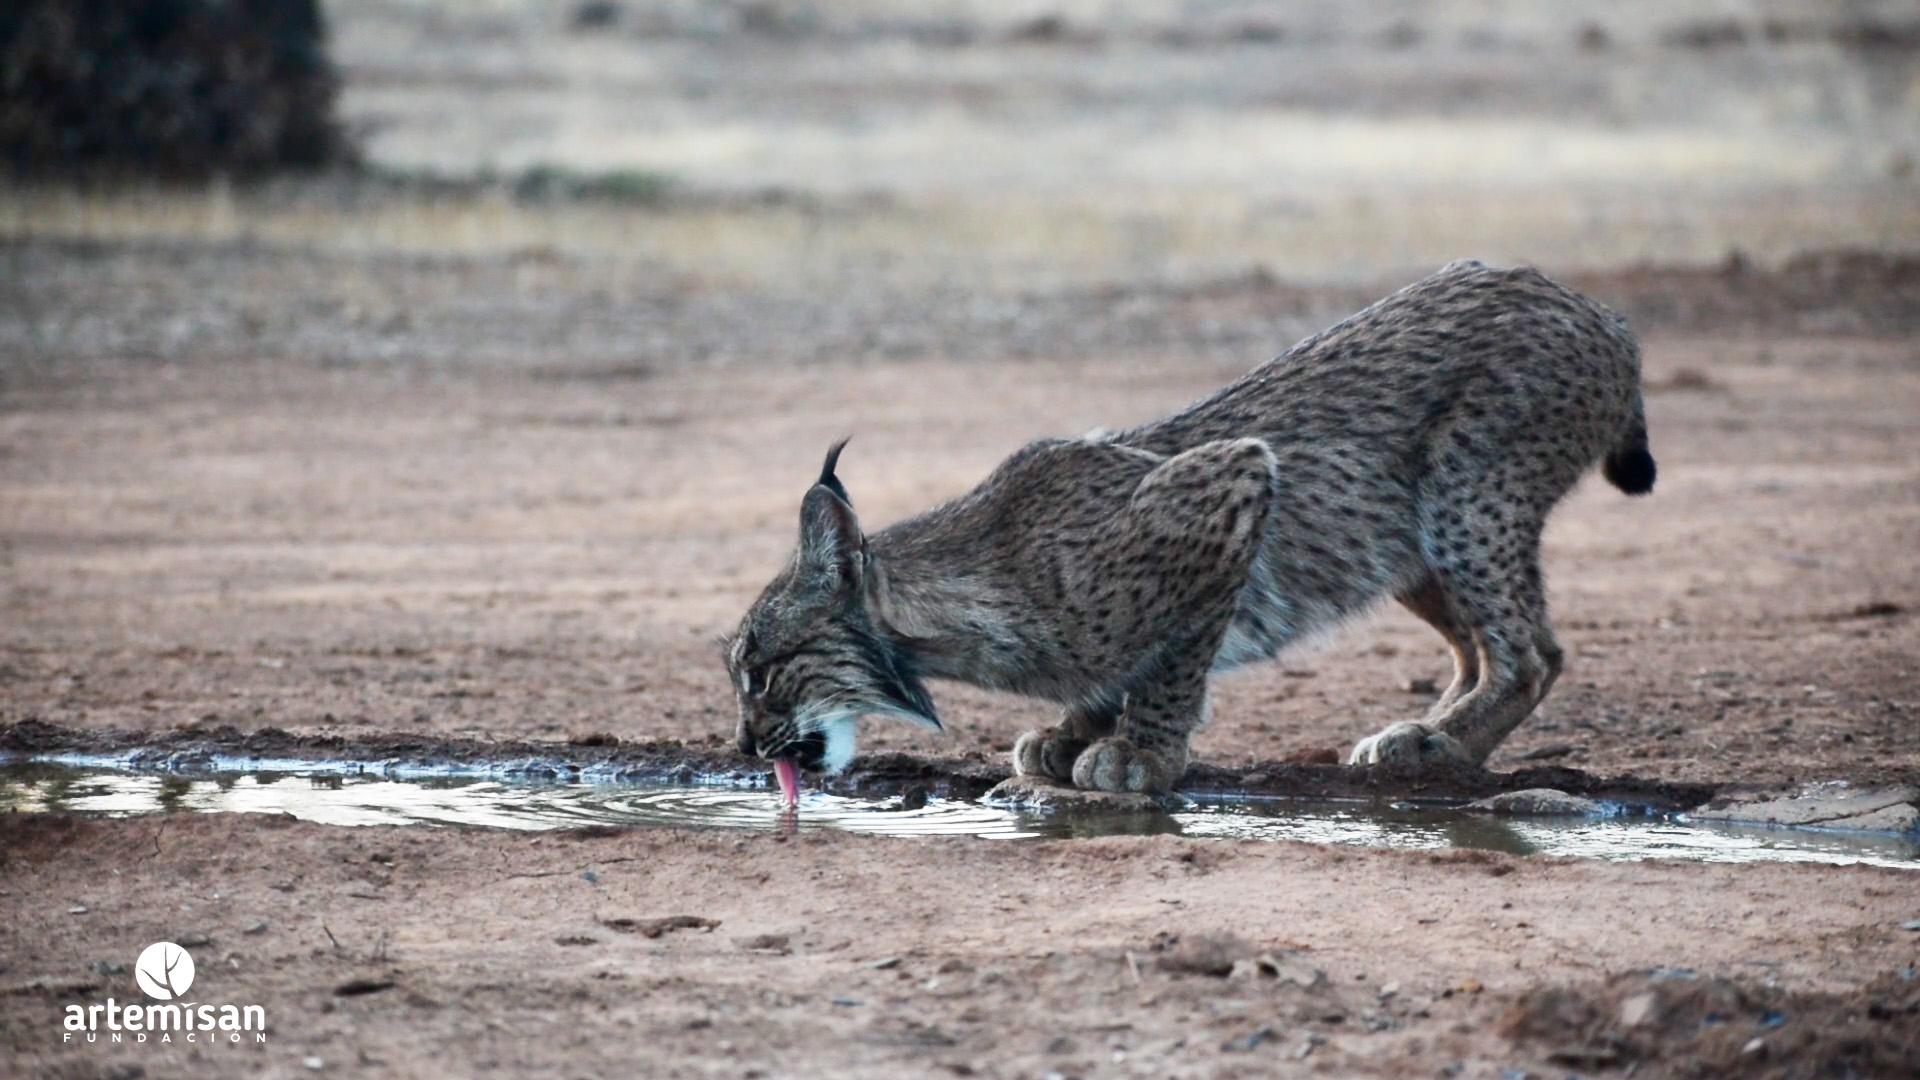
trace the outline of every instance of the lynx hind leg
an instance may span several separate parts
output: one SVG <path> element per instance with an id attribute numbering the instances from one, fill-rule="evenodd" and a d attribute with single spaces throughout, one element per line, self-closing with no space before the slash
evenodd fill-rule
<path id="1" fill-rule="evenodd" d="M 1489 496 L 1469 494 L 1440 510 L 1429 530 L 1428 557 L 1451 619 L 1471 635 L 1477 659 L 1477 679 L 1473 687 L 1422 722 L 1397 723 L 1356 745 L 1351 763 L 1422 762 L 1451 759 L 1480 765 L 1531 712 L 1549 690 L 1561 670 L 1562 654 L 1548 623 L 1539 559 L 1540 516 L 1516 504 L 1501 505 Z"/>
<path id="2" fill-rule="evenodd" d="M 1452 679 L 1430 711 L 1428 719 L 1434 719 L 1448 711 L 1460 698 L 1473 690 L 1479 679 L 1478 647 L 1469 628 L 1436 578 L 1429 575 L 1415 586 L 1400 593 L 1397 598 L 1401 604 L 1440 633 L 1450 647 L 1455 667 Z"/>
<path id="3" fill-rule="evenodd" d="M 1357 743 L 1350 755 L 1349 763 L 1399 762 L 1416 763 L 1440 760 L 1469 761 L 1468 749 L 1437 726 L 1441 718 L 1450 713 L 1454 706 L 1477 687 L 1480 675 L 1479 647 L 1464 616 L 1437 577 L 1430 576 L 1396 597 L 1406 608 L 1436 629 L 1451 647 L 1455 666 L 1453 678 L 1422 722 L 1399 722 Z"/>
<path id="4" fill-rule="evenodd" d="M 1094 741 L 1075 761 L 1072 773 L 1076 787 L 1161 794 L 1174 788 L 1187 767 L 1189 738 L 1205 719 L 1207 677 L 1264 534 L 1275 488 L 1274 455 L 1260 440 L 1242 439 L 1210 443 L 1170 458 L 1143 478 L 1115 532 L 1099 551 L 1106 608 L 1123 623 L 1115 637 L 1141 658 L 1115 735 Z"/>
<path id="5" fill-rule="evenodd" d="M 1502 741 L 1528 717 L 1546 695 L 1562 670 L 1563 654 L 1548 624 L 1536 549 L 1530 553 L 1531 564 L 1500 588 L 1476 581 L 1467 591 L 1466 603 L 1477 626 L 1481 671 L 1480 684 L 1432 722 L 1440 731 L 1460 743 L 1475 763 L 1484 763 Z"/>
<path id="6" fill-rule="evenodd" d="M 1027 731 L 1018 738 L 1013 748 L 1013 764 L 1016 774 L 1044 776 L 1064 781 L 1072 781 L 1075 761 L 1094 740 L 1113 734 L 1122 708 L 1117 704 L 1098 703 L 1069 707 L 1059 724 L 1052 727 Z"/>

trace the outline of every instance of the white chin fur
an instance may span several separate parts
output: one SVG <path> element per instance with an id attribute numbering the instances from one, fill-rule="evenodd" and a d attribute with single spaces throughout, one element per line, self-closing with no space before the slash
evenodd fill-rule
<path id="1" fill-rule="evenodd" d="M 826 772 L 836 774 L 843 771 L 850 763 L 856 753 L 856 729 L 857 721 L 855 717 L 843 715 L 828 720 L 820 729 L 826 741 L 826 748 L 821 767 Z"/>

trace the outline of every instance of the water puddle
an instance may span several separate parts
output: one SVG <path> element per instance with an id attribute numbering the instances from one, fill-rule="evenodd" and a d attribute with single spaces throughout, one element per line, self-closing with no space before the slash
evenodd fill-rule
<path id="1" fill-rule="evenodd" d="M 939 797 L 861 799 L 809 792 L 796 814 L 784 813 L 777 794 L 762 787 L 723 785 L 666 786 L 611 782 L 543 782 L 486 775 L 397 775 L 349 762 L 288 762 L 202 772 L 158 772 L 109 767 L 97 759 L 63 755 L 0 763 L 0 812 L 51 811 L 117 817 L 173 812 L 279 813 L 320 824 L 466 826 L 538 831 L 595 825 L 842 830 L 892 836 L 950 835 L 1013 840 L 1166 833 L 1193 836 L 1425 849 L 1454 848 L 1623 860 L 1666 858 L 1716 862 L 1780 861 L 1870 865 L 1920 870 L 1920 840 L 1894 835 L 1689 822 L 1681 815 L 1589 818 L 1504 818 L 1433 806 L 1283 800 L 1191 802 L 1174 812 L 1091 816 L 1056 816 Z"/>

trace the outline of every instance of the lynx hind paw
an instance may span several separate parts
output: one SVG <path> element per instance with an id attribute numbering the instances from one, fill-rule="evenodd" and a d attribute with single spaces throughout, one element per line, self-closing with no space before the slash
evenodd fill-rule
<path id="1" fill-rule="evenodd" d="M 1093 742 L 1077 757 L 1072 769 L 1072 782 L 1079 788 L 1115 792 L 1132 792 L 1159 794 L 1171 791 L 1186 769 L 1184 760 L 1176 763 L 1164 754 L 1139 748 L 1123 737 L 1108 737 Z"/>
<path id="2" fill-rule="evenodd" d="M 1445 762 L 1475 764 L 1473 757 L 1459 740 L 1424 723 L 1408 721 L 1394 724 L 1356 744 L 1348 759 L 1350 765 L 1387 764 L 1427 764 Z"/>
<path id="3" fill-rule="evenodd" d="M 1013 766 L 1017 774 L 1044 776 L 1063 781 L 1072 781 L 1075 762 L 1088 745 L 1087 740 L 1076 738 L 1059 727 L 1027 731 L 1019 737 L 1013 749 Z"/>

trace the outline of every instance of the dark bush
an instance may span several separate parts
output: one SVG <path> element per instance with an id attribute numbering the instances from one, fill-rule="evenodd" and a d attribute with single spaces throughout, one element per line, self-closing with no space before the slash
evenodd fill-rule
<path id="1" fill-rule="evenodd" d="M 6 0 L 0 3 L 0 161 L 16 175 L 115 173 L 180 177 L 223 172 L 257 174 L 287 168 L 314 168 L 350 158 L 350 150 L 333 116 L 339 80 L 325 52 L 325 27 L 317 0 Z"/>

